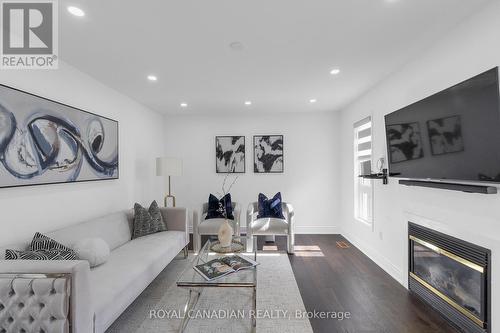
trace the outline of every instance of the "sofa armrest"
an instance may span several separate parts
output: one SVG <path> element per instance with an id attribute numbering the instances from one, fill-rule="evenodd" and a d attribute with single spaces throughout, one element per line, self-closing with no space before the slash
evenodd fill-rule
<path id="1" fill-rule="evenodd" d="M 186 246 L 189 242 L 189 236 L 188 217 L 188 213 L 186 208 L 178 207 L 169 207 L 165 208 L 160 208 L 163 217 L 166 222 L 167 230 L 184 231 L 186 238 Z"/>
<path id="2" fill-rule="evenodd" d="M 94 313 L 91 296 L 89 279 L 90 269 L 89 265 L 87 261 L 69 260 L 46 261 L 34 260 L 0 260 L 0 279 L 8 279 L 12 280 L 14 276 L 22 274 L 42 274 L 50 274 L 69 274 L 71 277 L 70 302 L 70 314 L 72 329 L 72 333 L 91 333 L 94 329 Z"/>

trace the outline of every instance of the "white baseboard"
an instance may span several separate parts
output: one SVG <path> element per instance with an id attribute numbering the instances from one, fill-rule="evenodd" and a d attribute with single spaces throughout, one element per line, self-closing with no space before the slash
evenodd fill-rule
<path id="1" fill-rule="evenodd" d="M 295 234 L 338 234 L 339 232 L 337 226 L 295 226 Z M 241 228 L 240 226 L 240 231 L 242 234 L 246 234 L 246 226 L 242 226 Z M 189 228 L 189 232 L 192 233 L 193 229 L 191 225 Z"/>
<path id="2" fill-rule="evenodd" d="M 338 234 L 339 232 L 338 227 L 336 226 L 295 226 L 295 233 L 298 234 Z"/>
<path id="3" fill-rule="evenodd" d="M 354 236 L 348 234 L 344 232 L 341 232 L 342 236 L 346 238 L 349 242 L 355 246 L 386 272 L 407 289 L 407 282 L 403 272 L 386 257 L 372 247 L 368 246 Z"/>

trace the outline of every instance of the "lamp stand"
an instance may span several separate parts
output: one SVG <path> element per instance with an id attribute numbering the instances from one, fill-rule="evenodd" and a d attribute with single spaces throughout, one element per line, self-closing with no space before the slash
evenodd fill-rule
<path id="1" fill-rule="evenodd" d="M 176 201 L 175 196 L 171 194 L 171 178 L 172 177 L 168 176 L 168 193 L 165 197 L 164 199 L 164 203 L 165 207 L 167 207 L 168 199 L 171 198 L 172 198 L 173 207 L 177 206 L 176 205 Z"/>

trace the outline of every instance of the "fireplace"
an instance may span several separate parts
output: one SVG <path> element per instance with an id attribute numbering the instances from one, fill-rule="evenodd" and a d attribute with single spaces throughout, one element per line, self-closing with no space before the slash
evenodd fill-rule
<path id="1" fill-rule="evenodd" d="M 410 222 L 408 226 L 409 260 L 409 290 L 416 295 L 451 322 L 456 327 L 464 332 L 479 333 L 490 332 L 491 323 L 490 304 L 490 260 L 491 252 L 487 249 L 421 226 Z"/>

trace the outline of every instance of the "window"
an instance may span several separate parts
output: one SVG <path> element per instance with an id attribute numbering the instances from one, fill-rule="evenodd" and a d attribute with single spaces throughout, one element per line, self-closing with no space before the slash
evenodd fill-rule
<path id="1" fill-rule="evenodd" d="M 362 165 L 366 162 L 371 162 L 367 165 L 371 165 L 372 149 L 372 126 L 371 117 L 368 117 L 354 124 L 354 191 L 355 195 L 354 202 L 354 215 L 356 219 L 372 226 L 373 218 L 373 193 L 372 180 L 359 177 L 363 170 Z"/>

